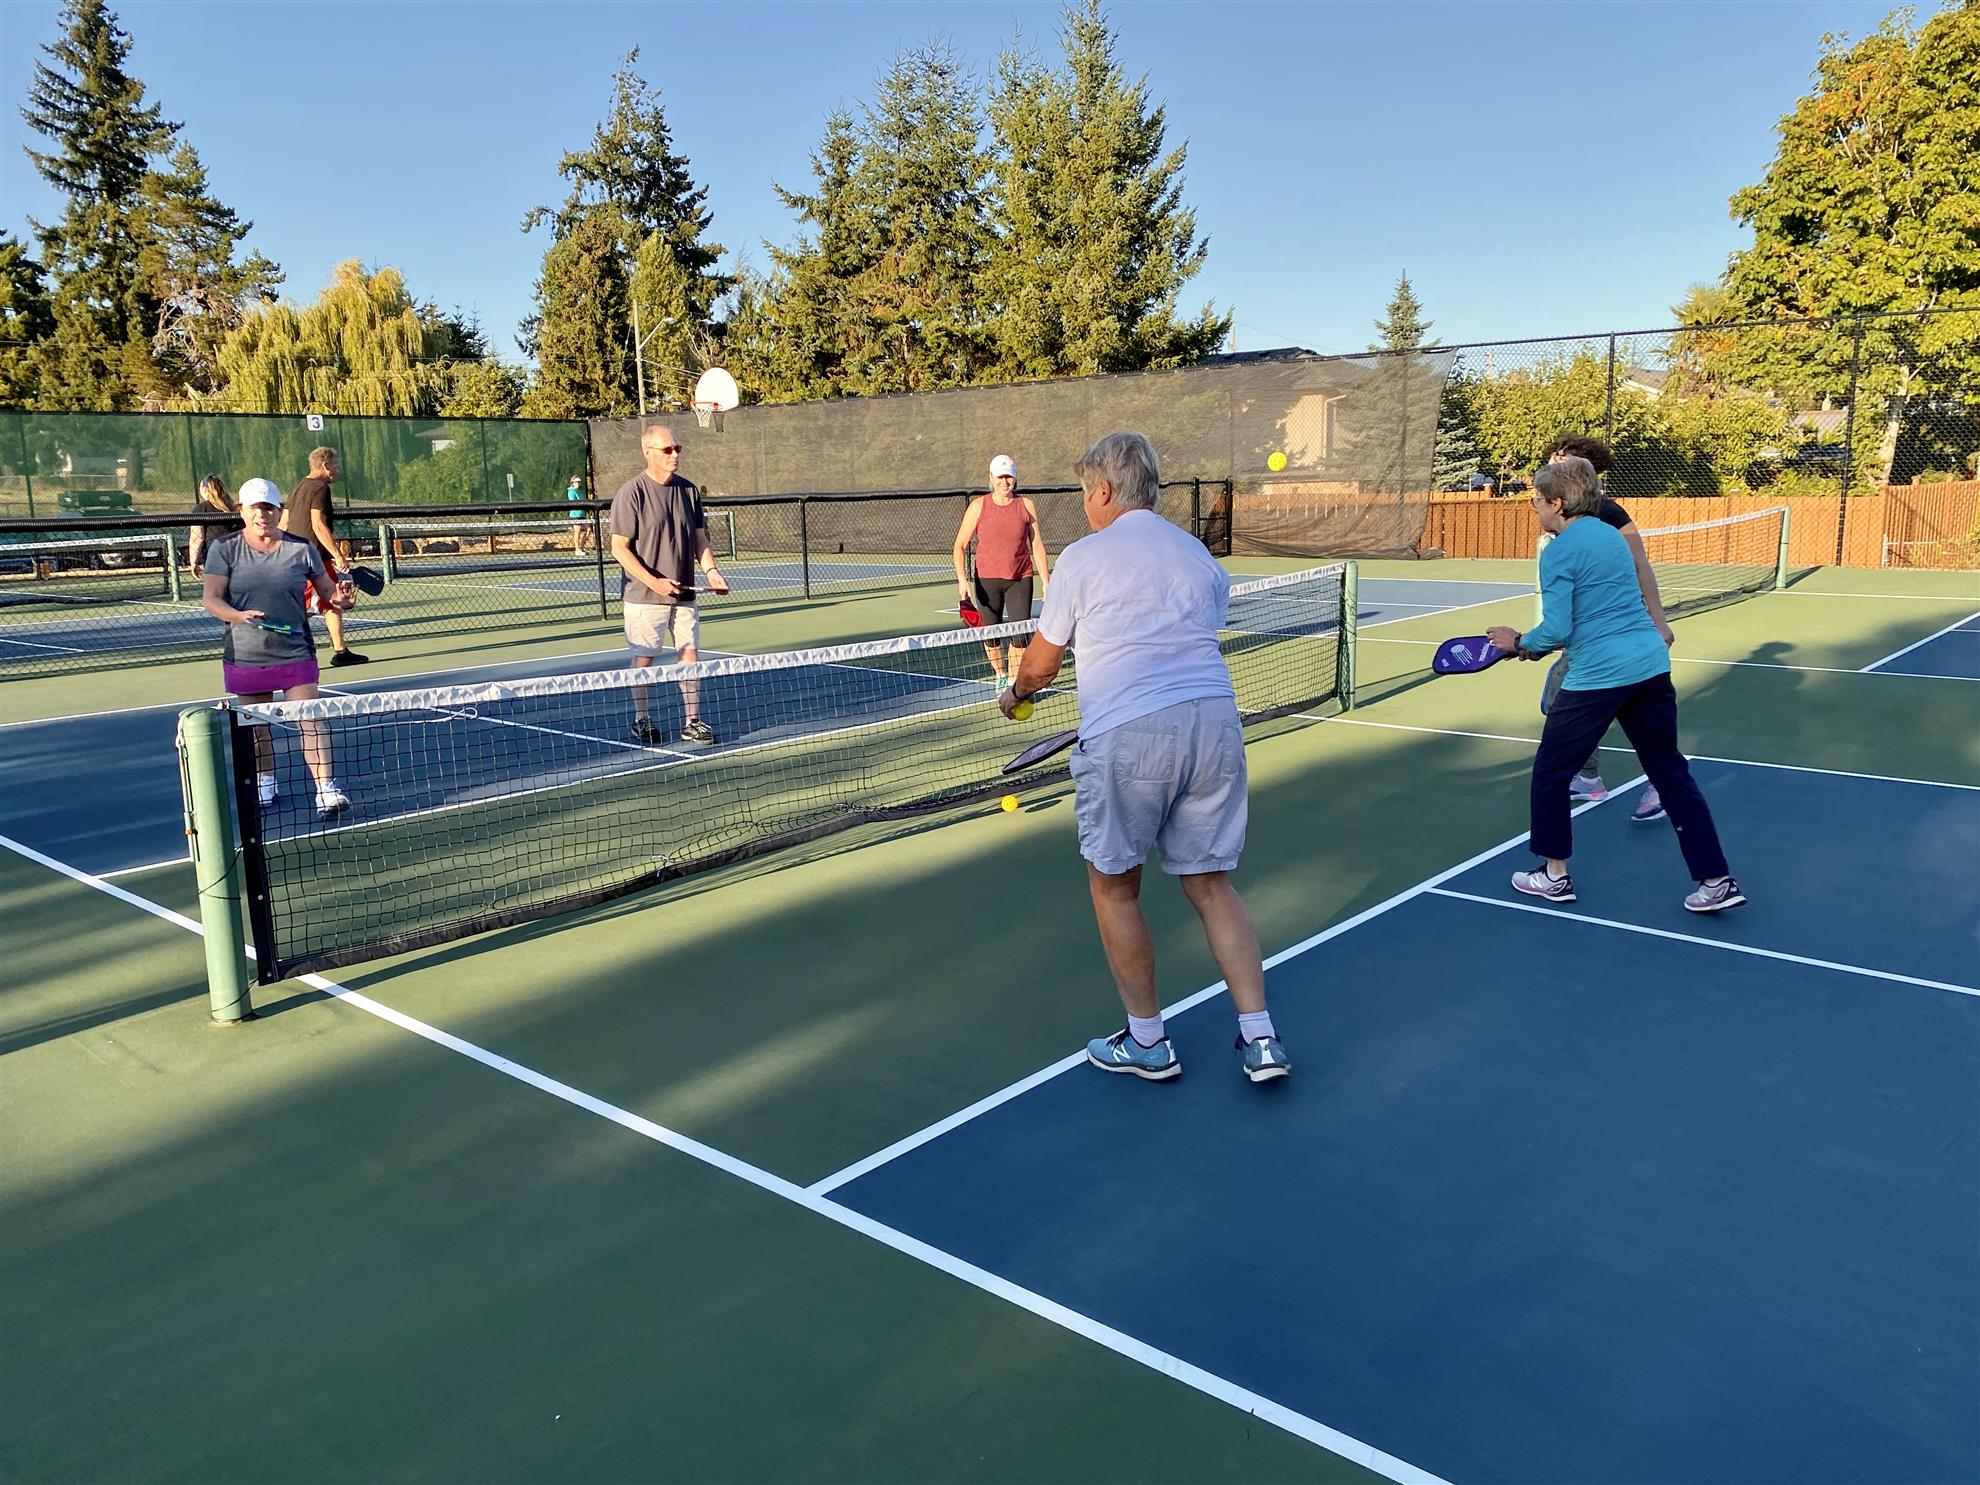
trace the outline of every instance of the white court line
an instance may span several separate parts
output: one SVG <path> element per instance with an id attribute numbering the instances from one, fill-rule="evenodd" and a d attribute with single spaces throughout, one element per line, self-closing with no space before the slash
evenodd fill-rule
<path id="1" fill-rule="evenodd" d="M 1980 785 L 1851 771 L 1742 758 L 1686 753 L 1689 760 L 1828 776 L 1980 793 Z M 1534 738 L 1377 721 L 1358 717 L 1294 714 L 1298 719 L 1334 725 L 1345 725 L 1432 735 L 1496 741 L 1537 747 L 1539 740 Z M 1628 746 L 1603 744 L 1601 750 L 1633 754 L 1634 749 Z"/>
<path id="2" fill-rule="evenodd" d="M 1850 675 L 1879 674 L 1914 680 L 1920 679 L 1972 681 L 1975 677 L 1909 672 L 1878 672 L 1872 667 L 1856 668 L 1830 667 L 1772 662 L 1736 661 L 1673 654 L 1669 657 L 1674 664 L 1706 665 L 1715 667 L 1762 668 L 1802 672 Z M 1376 637 L 1367 642 L 1428 647 L 1438 645 L 1442 641 L 1423 639 Z M 1874 663 L 1880 665 L 1898 657 L 1894 655 Z M 1380 624 L 1367 624 L 1362 629 L 1380 627 Z M 1386 619 L 1380 623 L 1399 622 Z"/>
<path id="3" fill-rule="evenodd" d="M 103 872 L 97 875 L 103 880 L 110 880 L 121 877 L 143 874 L 165 868 L 190 864 L 189 856 L 137 866 L 126 867 Z"/>
<path id="4" fill-rule="evenodd" d="M 597 655 L 619 654 L 626 648 L 622 644 L 610 648 L 540 656 L 533 659 L 494 661 L 468 666 L 450 666 L 428 671 L 418 671 L 379 677 L 380 685 L 366 687 L 354 685 L 347 681 L 338 686 L 322 685 L 320 689 L 342 695 L 366 695 L 381 691 L 427 688 L 399 686 L 398 682 L 538 663 L 549 664 Z M 0 729 L 33 726 L 163 710 L 177 710 L 215 704 L 229 697 L 209 696 L 50 717 L 0 722 Z M 704 649 L 703 655 L 716 658 L 727 658 L 740 653 Z"/>
<path id="5" fill-rule="evenodd" d="M 1959 994 L 1980 997 L 1980 988 L 1822 959 L 1730 940 L 1705 937 L 1582 913 L 1567 905 L 1551 908 L 1534 903 L 1495 898 L 1439 887 L 1430 890 L 1436 895 L 1512 911 L 1531 913 L 1561 921 L 1575 922 L 1832 971 Z"/>
<path id="6" fill-rule="evenodd" d="M 1957 595 L 1886 594 L 1788 588 L 1767 591 L 1753 596 L 1757 597 L 1782 596 L 1882 600 L 1919 601 L 1952 604 L 1971 603 L 1970 597 Z"/>
<path id="7" fill-rule="evenodd" d="M 0 639 L 0 643 L 26 649 L 76 654 L 89 653 L 84 647 L 79 647 L 42 643 L 7 637 Z"/>
<path id="8" fill-rule="evenodd" d="M 1903 647 L 1862 668 L 1864 673 L 1875 673 L 1880 667 L 1916 650 L 1949 633 L 1961 629 L 1963 625 L 1980 616 L 1980 611 L 1976 611 L 1913 643 Z"/>
<path id="9" fill-rule="evenodd" d="M 1403 1485 L 1446 1485 L 1439 1477 L 1214 1374 L 788 1180 L 438 1028 L 315 974 L 296 978 L 343 1003 L 576 1108 L 592 1114 L 884 1246 L 1145 1367 Z M 198 923 L 0 835 L 0 845 L 82 884 L 198 935 L 203 933 Z"/>
<path id="10" fill-rule="evenodd" d="M 898 1141 L 812 1184 L 809 1190 L 822 1196 L 896 1159 L 1085 1062 L 1084 1051 L 1073 1053 Z M 1264 960 L 1266 970 L 1302 954 L 1422 894 L 1437 885 L 1521 843 L 1527 832 L 1516 835 Z M 1227 987 L 1222 979 L 1162 1009 L 1164 1017 L 1176 1016 L 1222 993 Z M 1576 807 L 1576 816 L 1595 806 L 1593 802 Z"/>

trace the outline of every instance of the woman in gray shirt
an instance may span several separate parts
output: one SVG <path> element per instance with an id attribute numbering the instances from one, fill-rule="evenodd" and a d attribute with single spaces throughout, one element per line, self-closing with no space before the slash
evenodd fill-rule
<path id="1" fill-rule="evenodd" d="M 202 606 L 227 626 L 223 646 L 224 689 L 250 703 L 266 703 L 280 693 L 285 700 L 306 700 L 317 696 L 318 668 L 303 595 L 312 587 L 325 608 L 343 612 L 355 603 L 350 583 L 333 584 L 314 543 L 280 530 L 282 491 L 270 480 L 256 478 L 244 482 L 239 495 L 245 529 L 210 543 L 204 554 Z M 332 818 L 350 803 L 335 781 L 329 737 L 319 721 L 300 722 L 305 760 L 315 784 L 315 807 L 319 818 Z M 253 728 L 257 765 L 257 798 L 265 808 L 280 797 L 272 740 L 266 727 Z"/>

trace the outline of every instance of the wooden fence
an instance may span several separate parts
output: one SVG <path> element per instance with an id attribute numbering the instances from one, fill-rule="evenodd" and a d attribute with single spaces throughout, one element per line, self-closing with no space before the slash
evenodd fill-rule
<path id="1" fill-rule="evenodd" d="M 1784 504 L 1790 509 L 1790 565 L 1797 568 L 1836 565 L 1840 521 L 1841 565 L 1980 569 L 1980 480 L 1926 485 L 1888 486 L 1871 495 L 1793 497 L 1781 501 L 1760 496 L 1637 499 L 1627 502 L 1631 516 L 1645 530 L 1765 510 Z M 1461 494 L 1433 494 L 1421 544 L 1451 557 L 1524 558 L 1532 556 L 1537 528 L 1526 497 L 1479 498 Z"/>

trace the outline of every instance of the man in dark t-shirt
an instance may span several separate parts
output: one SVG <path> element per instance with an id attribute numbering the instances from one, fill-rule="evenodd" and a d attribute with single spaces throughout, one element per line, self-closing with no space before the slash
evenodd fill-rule
<path id="1" fill-rule="evenodd" d="M 1634 561 L 1638 582 L 1648 614 L 1667 647 L 1674 644 L 1675 635 L 1664 613 L 1657 581 L 1640 531 L 1624 507 L 1608 496 L 1604 487 L 1595 512 L 1597 519 L 1621 533 Z M 1551 463 L 1568 458 L 1585 458 L 1604 480 L 1613 463 L 1613 453 L 1603 441 L 1584 435 L 1562 435 L 1543 452 L 1542 463 Z M 1578 801 L 1601 801 L 1609 793 L 1600 776 L 1600 744 L 1571 782 L 1571 797 Z M 1656 788 L 1646 783 L 1631 819 L 1644 823 L 1662 818 L 1665 812 Z M 1543 698 L 1543 711 L 1550 705 L 1565 669 L 1565 655 L 1550 670 Z"/>
<path id="2" fill-rule="evenodd" d="M 349 564 L 342 557 L 334 532 L 334 507 L 330 488 L 340 471 L 340 456 L 334 448 L 318 447 L 309 454 L 309 473 L 290 493 L 283 512 L 282 527 L 284 532 L 314 542 L 333 581 L 342 581 Z M 367 663 L 368 657 L 348 649 L 345 639 L 343 614 L 328 609 L 320 611 L 332 645 L 331 666 L 346 666 Z"/>
<path id="3" fill-rule="evenodd" d="M 670 646 L 680 664 L 697 661 L 698 619 L 693 576 L 698 565 L 709 592 L 725 594 L 730 587 L 714 562 L 699 490 L 677 472 L 681 449 L 669 428 L 657 425 L 645 430 L 641 444 L 645 470 L 619 489 L 611 507 L 611 553 L 621 568 L 624 627 L 634 668 L 647 668 Z M 692 678 L 681 681 L 684 718 L 681 740 L 707 745 L 717 741 L 712 728 L 699 715 L 700 681 Z M 636 713 L 631 732 L 636 741 L 650 745 L 663 741 L 663 733 L 650 719 L 649 688 L 637 687 L 632 694 Z"/>

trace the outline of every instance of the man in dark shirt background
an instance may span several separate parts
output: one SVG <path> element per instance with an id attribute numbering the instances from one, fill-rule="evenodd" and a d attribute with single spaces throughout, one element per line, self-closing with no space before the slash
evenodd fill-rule
<path id="1" fill-rule="evenodd" d="M 344 560 L 334 532 L 334 509 L 330 487 L 340 472 L 340 456 L 335 449 L 320 446 L 309 453 L 309 474 L 291 491 L 283 512 L 282 530 L 314 542 L 334 583 L 347 578 L 349 563 Z M 367 663 L 368 657 L 350 650 L 346 645 L 342 613 L 319 608 L 332 645 L 331 666 L 346 666 Z"/>
<path id="2" fill-rule="evenodd" d="M 611 552 L 621 568 L 624 626 L 634 668 L 647 668 L 670 645 L 679 663 L 692 664 L 697 660 L 698 612 L 695 603 L 694 570 L 699 565 L 709 591 L 725 595 L 730 587 L 716 566 L 708 536 L 700 491 L 677 472 L 681 450 L 670 428 L 656 425 L 644 431 L 641 446 L 645 469 L 617 491 L 611 510 Z M 705 745 L 717 741 L 713 730 L 699 715 L 700 681 L 691 678 L 680 682 L 685 720 L 681 740 Z M 649 688 L 634 688 L 634 739 L 650 745 L 664 740 L 649 714 Z"/>

